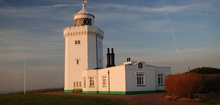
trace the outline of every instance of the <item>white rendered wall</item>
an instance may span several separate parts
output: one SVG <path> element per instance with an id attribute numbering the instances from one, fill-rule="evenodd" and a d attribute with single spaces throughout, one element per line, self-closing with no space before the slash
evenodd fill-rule
<path id="1" fill-rule="evenodd" d="M 84 87 L 83 85 L 82 90 L 85 91 L 97 91 L 98 88 L 97 87 L 98 81 L 97 83 L 98 79 L 98 70 L 84 70 L 82 73 L 82 81 L 84 77 L 85 79 L 86 77 L 86 86 Z M 89 77 L 94 77 L 94 87 L 90 87 L 89 84 L 90 84 L 89 81 Z M 82 84 L 84 84 L 83 82 Z"/>
<path id="2" fill-rule="evenodd" d="M 103 54 L 102 45 L 102 41 L 104 37 L 103 34 L 104 34 L 103 31 L 102 31 L 98 28 L 93 26 L 92 28 L 91 25 L 88 29 L 89 34 L 88 39 L 88 60 L 89 58 L 88 63 L 89 64 L 87 69 L 101 68 L 103 67 L 103 63 L 100 63 L 100 66 L 99 63 L 98 63 L 100 59 L 100 62 L 103 62 Z M 99 47 L 100 46 L 102 47 Z"/>
<path id="3" fill-rule="evenodd" d="M 145 65 L 145 62 L 140 62 L 142 63 L 143 67 L 141 68 L 138 67 L 138 63 L 141 63 L 136 61 L 132 61 L 130 62 L 125 62 L 124 65 L 117 66 L 106 68 L 100 69 L 96 69 L 84 70 L 83 73 L 83 78 L 87 78 L 86 84 L 88 85 L 82 89 L 84 90 L 82 91 L 87 92 L 101 93 L 108 94 L 109 90 L 110 92 L 110 94 L 120 94 L 120 92 L 127 92 L 125 93 L 134 92 L 132 93 L 138 92 L 136 93 L 145 92 L 151 92 L 159 90 L 164 90 L 164 86 L 158 86 L 158 82 L 157 77 L 158 73 L 160 74 L 164 74 L 164 77 L 172 72 L 170 67 L 157 67 L 149 65 Z M 144 73 L 145 75 L 144 86 L 138 86 L 137 83 L 137 73 Z M 95 87 L 92 88 L 88 86 L 89 82 L 88 76 L 89 78 L 90 76 L 94 76 L 96 78 L 95 81 Z M 103 75 L 107 77 L 107 86 L 103 87 L 102 82 L 103 82 L 102 79 Z M 109 75 L 108 73 L 109 71 Z"/>
<path id="4" fill-rule="evenodd" d="M 164 85 L 162 85 L 163 86 L 158 85 L 158 76 L 156 75 L 160 74 L 164 74 L 163 75 L 164 84 L 165 84 L 165 79 L 167 75 L 171 74 L 171 68 L 169 67 L 155 67 L 155 81 L 156 85 L 155 83 L 156 87 L 156 90 L 164 90 Z"/>
<path id="5" fill-rule="evenodd" d="M 112 67 L 102 69 L 94 70 L 96 69 L 91 70 L 87 70 L 83 71 L 83 76 L 81 77 L 86 78 L 87 78 L 86 85 L 88 86 L 84 87 L 83 86 L 83 91 L 96 91 L 101 93 L 104 92 L 102 93 L 107 93 L 108 91 L 115 92 L 119 92 L 126 91 L 125 88 L 126 90 L 125 83 L 125 66 L 124 65 Z M 96 78 L 95 81 L 95 87 L 89 87 L 89 81 L 88 77 L 91 77 L 89 76 L 94 76 Z M 106 76 L 107 82 L 107 86 L 105 87 L 103 87 L 102 82 L 103 82 L 102 80 L 102 76 Z M 109 71 L 109 75 L 108 73 Z"/>
<path id="6" fill-rule="evenodd" d="M 97 46 L 98 52 L 97 50 L 98 56 L 98 68 L 103 68 L 103 42 L 102 41 L 103 39 L 99 37 L 97 37 Z"/>
<path id="7" fill-rule="evenodd" d="M 68 27 L 64 29 L 65 45 L 65 84 L 64 86 L 65 90 L 73 90 L 73 82 L 82 82 L 82 71 L 86 69 L 92 69 L 97 67 L 97 58 L 102 59 L 102 53 L 96 54 L 97 50 L 96 49 L 96 38 L 101 42 L 102 42 L 103 36 L 103 32 L 99 29 L 97 27 L 85 25 L 85 26 Z M 78 40 L 80 40 L 80 44 L 75 45 L 75 41 Z M 79 64 L 76 64 L 76 60 L 78 59 L 79 60 Z M 102 67 L 104 65 L 99 65 L 99 67 Z M 99 49 L 100 51 L 103 49 Z M 82 88 L 78 88 L 76 89 L 80 89 Z M 101 44 L 103 43 L 98 43 Z"/>
<path id="8" fill-rule="evenodd" d="M 105 69 L 108 69 L 110 73 L 109 76 L 110 74 L 110 91 L 117 91 L 115 92 L 120 91 L 124 91 L 126 90 L 125 79 L 126 79 L 125 74 L 125 66 L 123 65 L 119 65 L 121 66 L 117 66 L 108 68 Z"/>
<path id="9" fill-rule="evenodd" d="M 143 63 L 143 68 L 138 68 L 138 65 L 126 65 L 126 91 L 154 91 L 155 89 L 155 74 L 154 67 L 152 66 L 147 66 L 144 64 Z M 138 73 L 145 73 L 145 86 L 137 86 L 137 76 L 136 74 Z"/>
<path id="10" fill-rule="evenodd" d="M 70 49 L 68 45 L 69 41 L 68 39 L 69 38 L 65 39 L 65 63 L 64 78 L 64 90 L 70 90 L 68 89 L 72 86 L 70 86 L 72 82 L 70 83 L 71 82 L 67 80 L 73 80 L 72 76 L 70 75 L 73 74 L 73 71 L 68 71 L 69 68 L 72 68 L 68 66 L 71 66 L 69 65 L 68 64 L 74 61 L 71 61 L 71 59 L 69 59 L 68 52 L 69 54 L 69 49 Z"/>
<path id="11" fill-rule="evenodd" d="M 77 81 L 81 81 L 81 76 L 80 76 L 83 69 L 88 68 L 87 57 L 88 59 L 87 50 L 87 42 L 88 36 L 86 35 L 80 34 L 80 32 L 83 32 L 87 30 L 87 27 L 83 27 L 82 26 L 78 27 L 74 27 L 66 28 L 64 31 L 64 35 L 69 34 L 70 34 L 69 36 L 65 37 L 66 44 L 65 47 L 66 50 L 65 55 L 65 66 L 68 68 L 65 68 L 65 72 L 69 74 L 66 74 L 65 77 L 65 83 L 68 83 L 66 84 L 65 85 L 65 90 L 72 90 L 73 88 L 73 82 Z M 80 44 L 79 45 L 75 45 L 75 40 L 80 40 Z M 80 62 L 77 66 L 76 61 L 76 59 L 79 59 L 80 61 Z M 71 34 L 75 32 L 75 35 Z M 67 75 L 69 76 L 66 76 Z"/>

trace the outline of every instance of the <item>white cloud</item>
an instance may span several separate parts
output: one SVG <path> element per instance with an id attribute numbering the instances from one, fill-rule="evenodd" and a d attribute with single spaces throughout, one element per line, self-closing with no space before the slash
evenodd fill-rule
<path id="1" fill-rule="evenodd" d="M 96 8 L 101 8 L 106 9 L 111 8 L 109 9 L 114 9 L 122 11 L 123 10 L 133 12 L 147 12 L 145 13 L 152 12 L 164 12 L 164 8 L 162 4 L 161 7 L 152 7 L 154 8 L 149 7 L 137 6 L 132 5 L 120 4 L 101 4 L 98 6 L 96 6 Z M 189 5 L 175 6 L 166 6 L 168 12 L 178 12 L 186 10 L 190 10 L 190 9 L 205 5 L 206 4 L 191 4 L 193 5 Z M 95 7 L 91 7 L 94 8 L 95 8 Z"/>
<path id="2" fill-rule="evenodd" d="M 9 5 L 4 6 L 0 7 L 0 12 L 3 13 L 33 13 L 40 12 L 49 11 L 55 9 L 57 9 L 65 7 L 69 7 L 74 8 L 78 7 L 78 5 L 70 4 L 55 4 L 53 5 L 41 6 L 25 7 L 17 7 Z"/>

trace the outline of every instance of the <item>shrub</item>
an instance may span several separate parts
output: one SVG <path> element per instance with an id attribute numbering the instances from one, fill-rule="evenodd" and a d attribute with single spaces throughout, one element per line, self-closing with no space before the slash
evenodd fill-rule
<path id="1" fill-rule="evenodd" d="M 201 74 L 220 74 L 220 69 L 216 68 L 208 67 L 203 67 L 201 68 L 196 68 L 189 71 L 189 72 Z"/>
<path id="2" fill-rule="evenodd" d="M 201 93 L 213 92 L 220 91 L 220 83 L 219 85 L 220 81 L 220 74 L 201 74 L 200 76 L 202 77 L 202 81 L 203 87 L 201 91 Z"/>
<path id="3" fill-rule="evenodd" d="M 194 98 L 198 97 L 196 95 L 196 93 L 204 93 L 220 91 L 220 74 L 206 74 L 188 73 L 184 73 L 182 74 L 178 74 L 168 75 L 165 79 L 165 89 L 168 94 L 168 95 L 180 97 Z"/>
<path id="4" fill-rule="evenodd" d="M 189 97 L 187 98 L 193 97 L 193 94 L 198 92 L 201 91 L 200 89 L 202 85 L 202 79 L 200 75 L 199 74 L 191 73 L 185 73 L 181 74 L 176 74 L 167 76 L 165 80 L 165 89 L 169 95 L 171 95 L 183 97 Z"/>

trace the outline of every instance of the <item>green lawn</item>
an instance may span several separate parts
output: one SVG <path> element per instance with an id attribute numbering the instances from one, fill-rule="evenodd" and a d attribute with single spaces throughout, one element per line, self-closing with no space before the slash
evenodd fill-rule
<path id="1" fill-rule="evenodd" d="M 64 95 L 56 95 L 38 94 L 29 94 L 23 95 L 25 94 L 21 94 L 17 93 L 19 94 L 14 94 L 0 95 L 0 105 L 115 105 L 113 104 L 121 105 L 126 104 L 120 100 L 110 99 L 101 98 L 89 97 L 72 96 Z"/>

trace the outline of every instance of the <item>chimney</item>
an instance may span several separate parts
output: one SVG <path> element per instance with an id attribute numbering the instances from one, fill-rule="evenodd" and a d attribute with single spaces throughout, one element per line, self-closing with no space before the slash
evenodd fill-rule
<path id="1" fill-rule="evenodd" d="M 110 52 L 108 47 L 107 50 L 107 55 L 106 53 L 107 57 L 107 63 L 106 67 L 110 67 L 111 66 L 110 63 Z"/>
<path id="2" fill-rule="evenodd" d="M 129 56 L 127 59 L 127 62 L 131 61 Z"/>
<path id="3" fill-rule="evenodd" d="M 112 47 L 111 52 L 111 66 L 115 66 L 115 58 L 114 49 Z"/>
<path id="4" fill-rule="evenodd" d="M 107 63 L 106 67 L 110 67 L 115 66 L 115 55 L 114 50 L 115 49 L 111 48 L 111 53 L 110 54 L 110 49 L 108 47 L 107 50 Z"/>

